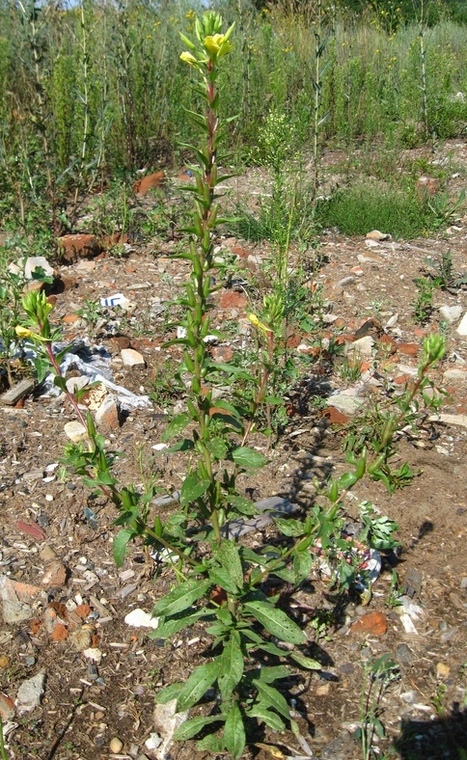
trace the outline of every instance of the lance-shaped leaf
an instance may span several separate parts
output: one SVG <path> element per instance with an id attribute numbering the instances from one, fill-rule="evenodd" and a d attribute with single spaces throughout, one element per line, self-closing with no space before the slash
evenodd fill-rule
<path id="1" fill-rule="evenodd" d="M 212 584 L 209 580 L 200 580 L 193 578 L 183 583 L 157 602 L 153 610 L 153 615 L 158 616 L 169 616 L 174 615 L 188 608 L 196 601 L 205 595 Z"/>
<path id="2" fill-rule="evenodd" d="M 190 739 L 200 732 L 206 725 L 214 723 L 219 723 L 224 721 L 223 716 L 217 715 L 213 716 L 198 716 L 186 721 L 175 730 L 173 738 L 178 741 L 185 741 Z"/>
<path id="3" fill-rule="evenodd" d="M 246 742 L 246 735 L 242 716 L 238 704 L 234 702 L 227 716 L 224 729 L 224 744 L 230 755 L 233 760 L 239 760 L 244 750 Z"/>
<path id="4" fill-rule="evenodd" d="M 180 503 L 182 507 L 188 506 L 207 491 L 211 483 L 210 479 L 202 479 L 197 472 L 191 472 L 185 479 L 182 486 L 180 494 Z"/>
<path id="5" fill-rule="evenodd" d="M 197 703 L 204 695 L 220 674 L 220 661 L 219 658 L 214 661 L 198 667 L 193 671 L 180 692 L 177 699 L 177 712 L 182 712 L 188 709 Z"/>
<path id="6" fill-rule="evenodd" d="M 243 588 L 243 570 L 241 561 L 237 546 L 232 540 L 223 539 L 217 551 L 217 558 L 220 562 L 225 570 L 227 571 L 239 590 Z"/>
<path id="7" fill-rule="evenodd" d="M 305 634 L 296 623 L 289 618 L 283 611 L 273 607 L 271 603 L 257 601 L 247 602 L 242 606 L 244 611 L 254 616 L 268 632 L 275 636 L 282 641 L 294 644 L 303 644 L 307 642 L 307 638 Z"/>
<path id="8" fill-rule="evenodd" d="M 242 678 L 244 669 L 244 660 L 240 642 L 239 632 L 234 630 L 225 645 L 221 657 L 221 674 L 218 680 L 220 690 L 223 700 L 229 700 L 235 688 Z"/>
<path id="9" fill-rule="evenodd" d="M 163 441 L 166 441 L 180 434 L 187 426 L 191 420 L 190 416 L 186 411 L 175 416 L 169 424 L 164 433 L 162 437 Z"/>

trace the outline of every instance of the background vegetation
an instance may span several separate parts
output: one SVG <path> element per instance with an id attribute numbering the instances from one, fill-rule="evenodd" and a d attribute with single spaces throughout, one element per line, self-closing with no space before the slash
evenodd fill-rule
<path id="1" fill-rule="evenodd" d="M 56 2 L 37 3 L 33 0 L 0 1 L 0 188 L 3 217 L 22 215 L 23 223 L 39 218 L 58 230 L 63 223 L 60 200 L 66 193 L 88 191 L 105 183 L 109 177 L 122 179 L 141 170 L 184 161 L 177 146 L 190 139 L 184 107 L 188 105 L 188 90 L 178 58 L 181 48 L 178 33 L 194 22 L 196 8 L 184 2 L 149 3 L 136 0 L 114 3 L 109 0 L 87 0 L 69 9 Z M 248 159 L 260 128 L 272 112 L 286 119 L 289 143 L 301 147 L 312 142 L 313 125 L 320 124 L 320 143 L 347 145 L 377 140 L 390 147 L 412 147 L 427 140 L 465 135 L 467 120 L 467 27 L 463 26 L 462 3 L 436 2 L 342 0 L 338 6 L 329 7 L 323 2 L 294 3 L 290 0 L 258 9 L 251 3 L 220 2 L 226 22 L 236 22 L 236 44 L 229 62 L 224 113 L 240 115 L 229 127 L 226 149 L 240 160 Z M 316 95 L 316 60 L 319 59 L 319 99 Z"/>

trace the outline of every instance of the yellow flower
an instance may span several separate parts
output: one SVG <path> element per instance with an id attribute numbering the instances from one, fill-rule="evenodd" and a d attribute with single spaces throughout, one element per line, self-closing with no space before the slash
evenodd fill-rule
<path id="1" fill-rule="evenodd" d="M 21 339 L 25 339 L 27 338 L 34 337 L 35 334 L 29 329 L 21 325 L 17 325 L 15 328 L 16 335 Z"/>
<path id="2" fill-rule="evenodd" d="M 205 37 L 204 42 L 205 47 L 211 55 L 223 56 L 230 52 L 232 48 L 231 44 L 228 40 L 224 34 L 216 34 Z"/>
<path id="3" fill-rule="evenodd" d="M 248 321 L 258 330 L 266 334 L 274 332 L 258 319 L 256 315 L 250 312 L 247 316 Z"/>
<path id="4" fill-rule="evenodd" d="M 190 65 L 197 65 L 198 63 L 197 59 L 196 58 L 193 54 L 188 51 L 185 51 L 181 53 L 180 58 L 181 60 Z"/>

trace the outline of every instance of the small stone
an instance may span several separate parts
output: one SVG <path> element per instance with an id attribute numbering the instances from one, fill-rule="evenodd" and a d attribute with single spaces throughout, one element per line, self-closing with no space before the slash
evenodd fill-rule
<path id="1" fill-rule="evenodd" d="M 106 430 L 116 430 L 120 427 L 119 406 L 117 397 L 112 394 L 108 394 L 95 413 L 95 420 L 97 427 Z"/>
<path id="2" fill-rule="evenodd" d="M 343 393 L 339 393 L 329 397 L 326 400 L 328 405 L 335 408 L 344 415 L 351 416 L 355 415 L 362 405 L 364 400 Z"/>
<path id="3" fill-rule="evenodd" d="M 345 345 L 344 350 L 344 354 L 347 356 L 358 357 L 362 359 L 371 359 L 373 355 L 374 340 L 369 334 Z"/>
<path id="4" fill-rule="evenodd" d="M 87 430 L 84 425 L 79 422 L 75 421 L 71 421 L 66 423 L 64 427 L 64 431 L 68 438 L 75 443 L 77 443 L 84 440 L 88 437 Z"/>
<path id="5" fill-rule="evenodd" d="M 460 414 L 460 415 L 453 414 L 447 413 L 438 414 L 430 415 L 429 420 L 431 422 L 438 422 L 456 426 L 467 428 L 467 415 Z"/>
<path id="6" fill-rule="evenodd" d="M 439 308 L 439 312 L 442 318 L 446 321 L 450 323 L 457 321 L 461 317 L 462 313 L 462 306 L 459 304 L 452 306 L 444 305 Z"/>
<path id="7" fill-rule="evenodd" d="M 70 264 L 77 261 L 82 258 L 92 258 L 100 254 L 103 250 L 99 242 L 95 236 L 90 234 L 83 234 L 77 233 L 63 236 L 57 240 L 59 252 L 62 260 L 65 264 Z"/>
<path id="8" fill-rule="evenodd" d="M 352 632 L 368 634 L 379 636 L 384 635 L 387 631 L 388 625 L 386 616 L 382 612 L 373 611 L 365 614 L 352 625 L 350 629 Z"/>
<path id="9" fill-rule="evenodd" d="M 22 683 L 19 688 L 17 693 L 16 704 L 19 713 L 31 712 L 33 710 L 40 704 L 40 700 L 44 690 L 45 676 L 45 672 L 41 671 L 33 677 Z"/>
<path id="10" fill-rule="evenodd" d="M 467 312 L 466 312 L 457 328 L 457 333 L 462 336 L 467 336 Z"/>
<path id="11" fill-rule="evenodd" d="M 412 652 L 405 642 L 401 644 L 396 647 L 395 655 L 397 660 L 400 664 L 405 666 L 409 665 L 412 660 L 413 660 L 414 656 Z"/>
<path id="12" fill-rule="evenodd" d="M 437 677 L 442 679 L 447 677 L 448 676 L 450 672 L 450 668 L 449 666 L 442 662 L 438 662 L 436 666 L 436 669 Z"/>
<path id="13" fill-rule="evenodd" d="M 159 620 L 157 617 L 152 617 L 150 614 L 139 608 L 136 608 L 126 615 L 124 621 L 126 624 L 132 627 L 145 627 L 155 629 L 157 628 Z"/>
<path id="14" fill-rule="evenodd" d="M 315 691 L 316 696 L 326 696 L 329 694 L 330 690 L 330 682 L 325 682 L 327 683 L 319 684 L 317 687 Z"/>
<path id="15" fill-rule="evenodd" d="M 48 545 L 46 545 L 40 550 L 39 555 L 41 559 L 45 562 L 51 562 L 57 559 L 57 556 L 53 549 Z"/>
<path id="16" fill-rule="evenodd" d="M 144 357 L 137 351 L 128 347 L 127 349 L 122 349 L 121 356 L 124 366 L 132 367 L 136 366 L 140 366 L 145 367 L 145 362 Z"/>
<path id="17" fill-rule="evenodd" d="M 449 381 L 460 382 L 464 383 L 467 382 L 467 371 L 463 369 L 455 368 L 446 370 L 443 374 L 443 381 Z"/>
<path id="18" fill-rule="evenodd" d="M 43 593 L 39 587 L 13 580 L 6 576 L 0 574 L 0 597 L 2 601 L 4 623 L 18 623 L 30 619 L 33 615 L 31 604 L 36 598 Z"/>
<path id="19" fill-rule="evenodd" d="M 109 744 L 109 748 L 112 753 L 116 754 L 120 753 L 123 748 L 123 742 L 117 737 L 112 738 L 112 739 Z"/>
<path id="20" fill-rule="evenodd" d="M 350 275 L 345 277 L 340 280 L 334 285 L 334 289 L 338 290 L 343 288 L 347 285 L 351 284 L 355 282 L 355 278 L 354 275 Z"/>
<path id="21" fill-rule="evenodd" d="M 15 714 L 15 706 L 13 700 L 6 695 L 0 692 L 0 716 L 3 722 L 5 723 L 13 718 Z"/>
<path id="22" fill-rule="evenodd" d="M 90 660 L 96 663 L 96 664 L 100 664 L 102 657 L 102 651 L 95 647 L 90 647 L 82 651 L 84 657 Z"/>
<path id="23" fill-rule="evenodd" d="M 391 236 L 387 233 L 383 233 L 376 229 L 375 229 L 366 234 L 366 240 L 370 240 L 378 242 L 389 240 Z"/>
<path id="24" fill-rule="evenodd" d="M 56 586 L 61 587 L 66 585 L 68 573 L 67 568 L 61 563 L 55 560 L 47 569 L 42 579 L 42 584 L 45 586 Z"/>
<path id="25" fill-rule="evenodd" d="M 7 668 L 10 662 L 10 658 L 8 656 L 4 655 L 0 655 L 0 669 L 4 669 Z"/>

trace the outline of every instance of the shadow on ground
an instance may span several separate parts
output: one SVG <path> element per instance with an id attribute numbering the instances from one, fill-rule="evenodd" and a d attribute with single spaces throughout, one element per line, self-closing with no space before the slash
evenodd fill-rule
<path id="1" fill-rule="evenodd" d="M 459 705 L 454 704 L 451 713 L 435 720 L 421 721 L 412 720 L 402 721 L 401 726 L 401 735 L 394 743 L 394 747 L 399 753 L 401 760 L 467 760 L 467 709 L 460 709 Z"/>

